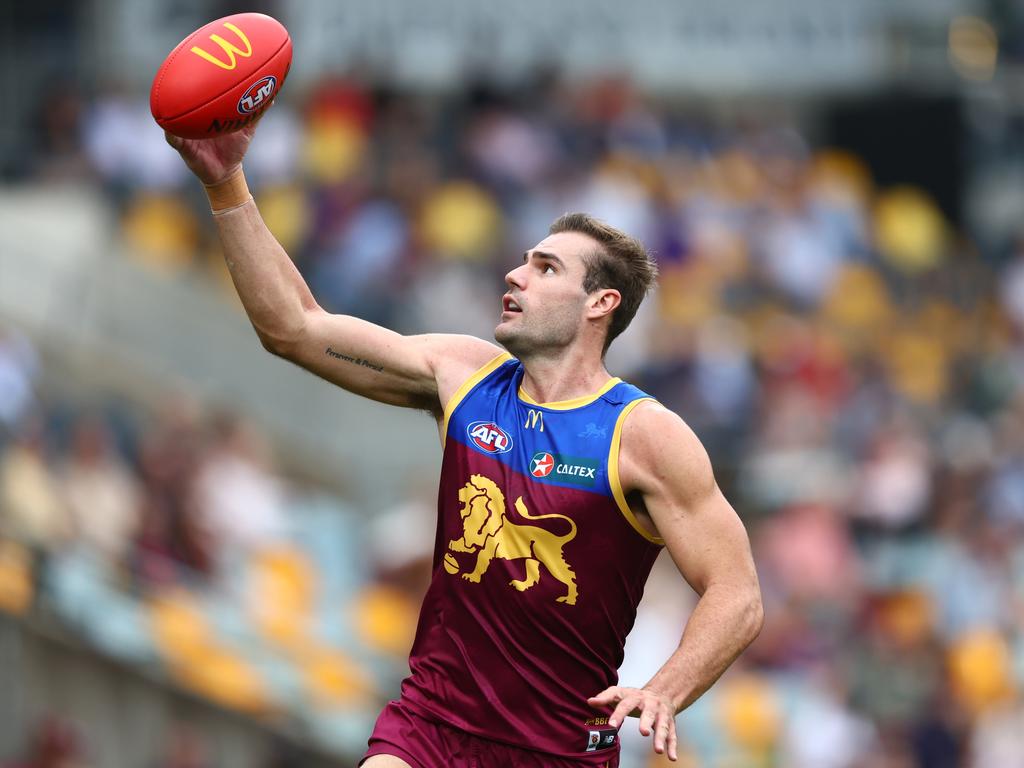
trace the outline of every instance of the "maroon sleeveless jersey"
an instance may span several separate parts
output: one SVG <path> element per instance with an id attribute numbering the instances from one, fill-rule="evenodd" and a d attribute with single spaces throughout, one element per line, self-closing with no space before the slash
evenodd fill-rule
<path id="1" fill-rule="evenodd" d="M 593 396 L 558 403 L 536 404 L 521 388 L 522 364 L 503 354 L 480 369 L 456 393 L 445 409 L 444 444 L 432 581 L 424 601 L 410 659 L 411 675 L 402 683 L 402 701 L 423 715 L 482 737 L 596 765 L 603 764 L 618 748 L 615 730 L 606 726 L 608 713 L 591 709 L 586 700 L 616 682 L 625 639 L 633 623 L 646 579 L 663 542 L 642 529 L 627 506 L 619 481 L 617 460 L 622 423 L 631 409 L 650 397 L 633 386 L 614 378 Z"/>

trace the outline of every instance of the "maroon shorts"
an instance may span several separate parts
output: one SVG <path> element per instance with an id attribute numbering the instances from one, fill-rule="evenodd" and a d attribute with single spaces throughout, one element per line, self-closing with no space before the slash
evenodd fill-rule
<path id="1" fill-rule="evenodd" d="M 391 701 L 384 709 L 378 719 L 369 740 L 369 748 L 359 765 L 373 755 L 388 755 L 400 758 L 414 768 L 617 768 L 619 761 L 618 749 L 611 750 L 604 762 L 595 763 L 561 758 L 488 740 L 449 726 L 434 722 L 415 713 L 400 701 Z"/>

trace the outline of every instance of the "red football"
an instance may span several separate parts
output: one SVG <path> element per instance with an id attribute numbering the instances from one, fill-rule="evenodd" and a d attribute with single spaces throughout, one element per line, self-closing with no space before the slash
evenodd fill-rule
<path id="1" fill-rule="evenodd" d="M 292 56 L 292 44 L 288 32 L 281 23 L 269 16 L 257 13 L 243 13 L 229 16 L 210 22 L 187 37 L 170 53 L 157 72 L 151 89 L 150 100 L 151 111 L 158 124 L 170 133 L 185 138 L 206 138 L 235 131 L 258 118 L 280 90 L 288 73 Z"/>

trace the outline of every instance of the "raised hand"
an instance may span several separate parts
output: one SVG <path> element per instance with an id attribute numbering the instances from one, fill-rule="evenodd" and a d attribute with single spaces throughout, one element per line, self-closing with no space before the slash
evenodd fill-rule
<path id="1" fill-rule="evenodd" d="M 228 178 L 239 168 L 256 129 L 256 121 L 233 133 L 206 139 L 184 139 L 165 132 L 165 137 L 169 145 L 179 152 L 188 167 L 200 180 L 204 185 L 211 186 Z"/>

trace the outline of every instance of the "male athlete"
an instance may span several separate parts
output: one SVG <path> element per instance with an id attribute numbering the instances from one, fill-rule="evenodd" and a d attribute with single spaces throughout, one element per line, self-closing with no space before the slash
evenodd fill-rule
<path id="1" fill-rule="evenodd" d="M 717 486 L 705 449 L 682 420 L 634 387 L 608 374 L 603 362 L 608 343 L 629 324 L 657 272 L 641 243 L 583 214 L 566 215 L 508 272 L 495 345 L 474 337 L 433 334 L 407 337 L 350 316 L 331 315 L 320 308 L 289 257 L 268 231 L 246 186 L 240 165 L 256 126 L 237 133 L 205 140 L 167 139 L 206 187 L 234 285 L 265 348 L 352 392 L 386 403 L 431 411 L 438 423 L 443 450 L 432 582 L 424 601 L 401 698 L 384 707 L 369 741 L 364 768 L 568 768 L 618 765 L 618 729 L 627 715 L 638 716 L 640 734 L 653 736 L 653 751 L 677 758 L 675 715 L 701 695 L 755 637 L 763 623 L 760 592 L 745 529 Z M 650 567 L 664 545 L 682 574 L 700 596 L 677 649 L 649 682 L 641 688 L 616 686 L 616 673 Z"/>

